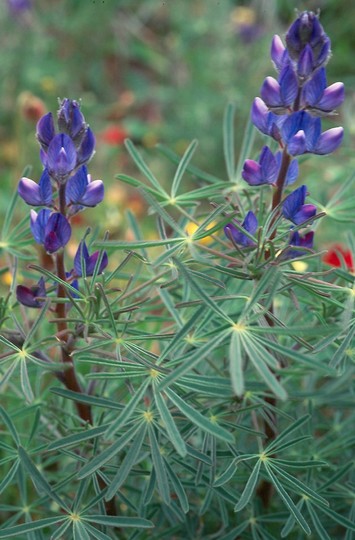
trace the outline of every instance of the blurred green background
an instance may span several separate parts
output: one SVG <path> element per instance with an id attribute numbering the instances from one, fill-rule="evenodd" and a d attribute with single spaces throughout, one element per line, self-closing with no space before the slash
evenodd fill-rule
<path id="1" fill-rule="evenodd" d="M 0 212 L 2 217 L 24 167 L 28 164 L 33 166 L 31 177 L 37 181 L 41 170 L 35 133 L 36 122 L 43 113 L 56 110 L 59 96 L 82 100 L 82 111 L 97 137 L 96 153 L 90 168 L 93 177 L 105 180 L 107 197 L 101 208 L 88 210 L 78 218 L 82 225 L 97 223 L 111 230 L 111 237 L 129 238 L 122 211 L 128 206 L 140 220 L 144 220 L 146 206 L 137 193 L 115 180 L 117 172 L 139 176 L 122 144 L 124 138 L 129 137 L 139 145 L 156 175 L 167 186 L 171 181 L 173 166 L 153 148 L 158 141 L 181 155 L 190 140 L 197 137 L 200 145 L 192 163 L 224 180 L 226 176 L 223 157 L 222 124 L 224 108 L 229 101 L 236 103 L 236 153 L 238 153 L 253 98 L 258 95 L 264 76 L 275 74 L 268 54 L 273 33 L 283 35 L 295 16 L 295 9 L 321 10 L 321 21 L 332 42 L 333 56 L 328 65 L 328 82 L 345 81 L 347 97 L 339 115 L 325 121 L 325 127 L 344 125 L 346 133 L 344 144 L 334 155 L 325 157 L 311 156 L 302 166 L 301 183 L 306 182 L 314 198 L 323 203 L 352 172 L 355 107 L 354 96 L 355 4 L 345 0 L 325 0 L 294 2 L 286 0 L 259 0 L 242 2 L 237 0 L 0 0 L 0 37 L 1 51 L 0 74 L 0 163 L 1 185 Z M 317 238 L 318 247 L 340 240 L 353 223 L 347 213 L 344 223 L 325 218 Z M 258 135 L 253 158 L 262 149 L 262 137 Z M 21 218 L 29 210 L 21 200 L 18 211 Z"/>

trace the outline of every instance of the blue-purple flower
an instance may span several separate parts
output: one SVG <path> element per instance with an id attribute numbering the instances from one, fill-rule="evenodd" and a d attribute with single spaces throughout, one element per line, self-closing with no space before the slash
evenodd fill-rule
<path id="1" fill-rule="evenodd" d="M 93 207 L 100 203 L 103 199 L 104 195 L 104 186 L 102 180 L 91 180 L 91 175 L 89 175 L 86 167 L 82 166 L 74 175 L 70 177 L 66 185 L 66 203 L 80 206 Z"/>
<path id="2" fill-rule="evenodd" d="M 45 168 L 40 179 L 39 184 L 28 178 L 24 177 L 19 181 L 18 189 L 18 193 L 27 204 L 34 206 L 51 206 L 52 202 L 53 191 L 51 182 L 49 174 Z"/>
<path id="3" fill-rule="evenodd" d="M 335 109 L 341 105 L 344 100 L 344 84 L 340 82 L 335 83 L 327 87 L 326 73 L 325 68 L 320 68 L 307 83 L 303 86 L 301 99 L 302 107 L 310 111 L 313 115 L 324 116 L 333 113 Z"/>
<path id="4" fill-rule="evenodd" d="M 45 278 L 41 277 L 36 285 L 29 287 L 22 285 L 18 285 L 16 289 L 16 297 L 19 303 L 28 307 L 38 308 L 42 307 L 46 293 L 44 279 Z"/>
<path id="5" fill-rule="evenodd" d="M 310 231 L 302 235 L 297 231 L 294 231 L 291 236 L 289 242 L 289 248 L 286 253 L 286 257 L 289 259 L 302 256 L 308 253 L 307 249 L 308 250 L 313 249 L 314 236 L 314 232 Z M 291 249 L 292 248 L 298 248 L 300 249 Z M 306 250 L 301 249 L 306 247 Z"/>
<path id="6" fill-rule="evenodd" d="M 60 104 L 60 107 L 58 111 L 58 126 L 60 130 L 66 133 L 76 142 L 84 133 L 87 127 L 84 117 L 80 110 L 80 105 L 77 101 L 64 98 Z"/>
<path id="7" fill-rule="evenodd" d="M 226 236 L 230 239 L 236 244 L 246 247 L 255 246 L 255 242 L 240 230 L 235 224 L 236 223 L 252 236 L 254 235 L 258 227 L 258 221 L 255 215 L 252 211 L 249 211 L 241 225 L 238 221 L 234 220 L 230 223 L 225 226 L 224 229 Z"/>
<path id="8" fill-rule="evenodd" d="M 94 272 L 97 263 L 100 256 L 100 251 L 97 251 L 90 255 L 86 245 L 85 241 L 81 241 L 77 250 L 74 260 L 74 268 L 76 276 L 80 277 L 84 275 L 87 276 L 92 276 Z M 108 257 L 106 251 L 104 251 L 101 258 L 98 269 L 98 274 L 101 274 L 106 267 L 108 263 Z"/>
<path id="9" fill-rule="evenodd" d="M 71 236 L 71 227 L 65 216 L 57 212 L 52 213 L 51 210 L 43 209 L 38 214 L 33 210 L 31 210 L 31 216 L 30 225 L 33 236 L 37 243 L 44 245 L 45 250 L 49 253 L 54 253 L 67 244 Z"/>
<path id="10" fill-rule="evenodd" d="M 290 155 L 295 156 L 307 153 L 312 153 L 322 155 L 329 154 L 338 148 L 342 141 L 343 137 L 343 127 L 332 128 L 322 133 L 321 132 L 321 122 L 320 118 L 316 118 L 304 111 L 298 111 L 287 117 L 281 128 L 282 138 Z"/>
<path id="11" fill-rule="evenodd" d="M 50 176 L 54 178 L 59 183 L 64 183 L 75 168 L 77 163 L 77 154 L 74 143 L 68 135 L 61 133 L 55 135 L 49 144 L 47 152 L 42 152 L 41 157 L 43 164 L 47 169 Z"/>
<path id="12" fill-rule="evenodd" d="M 50 112 L 45 115 L 38 121 L 36 129 L 36 135 L 37 139 L 44 151 L 47 151 L 49 145 L 56 133 L 52 113 Z"/>
<path id="13" fill-rule="evenodd" d="M 283 202 L 282 209 L 282 213 L 284 217 L 292 222 L 296 225 L 299 225 L 316 215 L 316 207 L 311 204 L 305 204 L 305 200 L 307 193 L 307 185 L 302 185 L 285 198 Z"/>
<path id="14" fill-rule="evenodd" d="M 280 152 L 278 152 L 274 155 L 268 147 L 264 146 L 261 152 L 258 162 L 248 159 L 245 161 L 242 172 L 242 177 L 248 184 L 253 186 L 265 184 L 275 185 L 280 170 L 282 157 Z M 294 159 L 288 169 L 286 177 L 286 184 L 292 184 L 297 179 L 298 173 L 298 162 Z"/>

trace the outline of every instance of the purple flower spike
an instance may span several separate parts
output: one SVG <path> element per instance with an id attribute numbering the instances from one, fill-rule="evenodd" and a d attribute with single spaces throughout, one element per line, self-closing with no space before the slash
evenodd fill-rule
<path id="1" fill-rule="evenodd" d="M 59 129 L 64 132 L 69 134 L 72 139 L 75 140 L 79 139 L 84 133 L 86 129 L 86 125 L 83 114 L 81 113 L 79 104 L 77 101 L 66 98 L 61 101 L 60 107 L 58 111 L 58 121 Z"/>
<path id="2" fill-rule="evenodd" d="M 232 222 L 225 226 L 224 229 L 226 236 L 231 239 L 237 244 L 246 247 L 254 246 L 255 244 L 252 240 L 240 231 Z M 257 219 L 255 215 L 252 211 L 249 211 L 246 216 L 241 226 L 248 232 L 252 235 L 254 235 L 258 227 L 258 223 Z"/>
<path id="3" fill-rule="evenodd" d="M 16 291 L 16 297 L 19 303 L 28 307 L 39 308 L 43 306 L 44 300 L 40 300 L 39 298 L 45 298 L 46 294 L 44 279 L 42 276 L 36 285 L 31 287 L 30 288 L 22 285 L 17 286 Z"/>
<path id="4" fill-rule="evenodd" d="M 247 159 L 244 164 L 242 175 L 243 179 L 250 185 L 273 184 L 277 177 L 278 169 L 275 157 L 271 151 L 267 146 L 264 146 L 259 158 L 259 163 L 253 160 Z"/>
<path id="5" fill-rule="evenodd" d="M 60 133 L 53 138 L 48 148 L 48 152 L 45 156 L 45 161 L 44 165 L 48 168 L 49 174 L 60 183 L 63 183 L 74 169 L 76 165 L 77 157 L 75 146 L 71 138 L 67 134 Z"/>
<path id="6" fill-rule="evenodd" d="M 86 131 L 81 143 L 77 151 L 77 165 L 81 165 L 88 162 L 92 157 L 94 153 L 95 145 L 95 137 L 91 129 L 89 127 Z"/>
<path id="7" fill-rule="evenodd" d="M 68 221 L 65 216 L 60 213 L 52 213 L 47 222 L 45 227 L 44 236 L 44 246 L 45 250 L 49 253 L 54 253 L 67 244 L 71 236 L 71 227 Z"/>
<path id="8" fill-rule="evenodd" d="M 311 204 L 304 204 L 307 193 L 307 186 L 303 185 L 286 197 L 283 203 L 282 212 L 284 217 L 289 220 L 293 222 L 294 224 L 299 225 L 315 215 L 316 213 L 316 207 Z"/>
<path id="9" fill-rule="evenodd" d="M 294 61 L 298 62 L 307 44 L 311 47 L 314 60 L 313 69 L 325 64 L 329 57 L 330 51 L 330 41 L 319 21 L 317 16 L 312 12 L 305 11 L 299 15 L 299 16 L 289 29 L 286 35 L 286 42 L 289 54 Z"/>
<path id="10" fill-rule="evenodd" d="M 39 184 L 25 177 L 20 180 L 18 187 L 18 193 L 27 204 L 35 206 L 50 206 L 52 202 L 52 187 L 50 178 L 47 170 L 45 169 L 42 174 Z"/>
<path id="11" fill-rule="evenodd" d="M 83 166 L 71 177 L 69 179 L 66 185 L 66 200 L 67 204 L 71 204 L 90 207 L 94 207 L 102 201 L 104 196 L 104 186 L 102 181 L 100 180 L 91 181 L 91 175 L 88 175 L 87 168 Z"/>
<path id="12" fill-rule="evenodd" d="M 83 273 L 86 276 L 92 276 L 94 272 L 97 261 L 100 255 L 99 251 L 94 252 L 90 257 L 85 241 L 80 242 L 80 243 L 74 259 L 74 268 L 75 272 L 78 277 L 82 277 Z M 108 257 L 106 251 L 103 252 L 98 272 L 100 275 L 106 267 L 108 263 Z"/>
<path id="13" fill-rule="evenodd" d="M 53 118 L 52 113 L 48 113 L 41 118 L 38 122 L 36 132 L 37 139 L 44 150 L 47 150 L 50 143 L 55 135 L 55 130 Z"/>

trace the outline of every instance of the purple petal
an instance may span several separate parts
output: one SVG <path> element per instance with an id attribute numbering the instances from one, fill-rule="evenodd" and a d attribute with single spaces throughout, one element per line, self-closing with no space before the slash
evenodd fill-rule
<path id="1" fill-rule="evenodd" d="M 55 130 L 53 118 L 52 113 L 49 113 L 45 115 L 38 121 L 36 129 L 36 135 L 38 140 L 40 144 L 47 148 L 55 135 Z"/>
<path id="2" fill-rule="evenodd" d="M 241 174 L 244 180 L 250 185 L 259 185 L 263 183 L 261 172 L 261 168 L 260 164 L 253 160 L 247 159 L 244 164 L 243 169 Z"/>
<path id="3" fill-rule="evenodd" d="M 45 169 L 42 174 L 39 182 L 39 186 L 41 198 L 41 204 L 47 206 L 51 205 L 53 192 L 51 180 L 47 169 Z"/>
<path id="4" fill-rule="evenodd" d="M 307 79 L 310 75 L 313 69 L 314 62 L 314 58 L 312 49 L 308 43 L 301 53 L 298 61 L 297 68 L 297 73 L 301 79 Z"/>
<path id="5" fill-rule="evenodd" d="M 68 180 L 66 184 L 66 200 L 67 204 L 71 203 L 78 204 L 81 200 L 85 193 L 86 189 L 88 185 L 88 181 L 87 168 L 83 166 L 72 176 Z"/>
<path id="6" fill-rule="evenodd" d="M 53 138 L 48 148 L 47 157 L 47 164 L 50 174 L 57 179 L 67 176 L 75 168 L 77 157 L 75 146 L 71 138 L 67 134 L 60 133 Z"/>
<path id="7" fill-rule="evenodd" d="M 300 209 L 304 204 L 307 192 L 307 185 L 302 185 L 291 193 L 291 194 L 287 196 L 283 202 L 282 212 L 285 218 L 293 221 L 293 217 Z"/>
<path id="8" fill-rule="evenodd" d="M 84 117 L 80 110 L 80 104 L 76 101 L 65 98 L 61 103 L 58 113 L 58 120 L 59 128 L 64 131 L 68 132 L 71 137 L 75 139 L 81 135 L 84 131 L 86 127 Z"/>
<path id="9" fill-rule="evenodd" d="M 304 102 L 312 107 L 316 106 L 316 105 L 321 98 L 326 87 L 326 78 L 325 69 L 321 67 L 305 85 L 303 89 L 303 95 L 302 97 Z"/>
<path id="10" fill-rule="evenodd" d="M 42 244 L 44 243 L 45 233 L 45 228 L 47 224 L 51 214 L 51 210 L 47 209 L 41 209 L 38 214 L 33 210 L 31 210 L 30 215 L 30 227 L 35 240 L 37 243 Z"/>
<path id="11" fill-rule="evenodd" d="M 272 60 L 277 70 L 279 71 L 282 69 L 283 65 L 284 55 L 286 50 L 281 39 L 278 35 L 275 35 L 272 40 L 271 48 L 270 52 Z"/>
<path id="12" fill-rule="evenodd" d="M 261 98 L 257 97 L 254 100 L 251 111 L 251 119 L 254 125 L 264 134 L 268 134 L 268 119 L 269 109 Z"/>
<path id="13" fill-rule="evenodd" d="M 52 213 L 47 222 L 45 229 L 44 247 L 48 253 L 52 253 L 65 246 L 69 240 L 71 235 L 71 227 L 65 216 L 60 213 Z"/>
<path id="14" fill-rule="evenodd" d="M 86 269 L 89 258 L 89 254 L 85 241 L 81 241 L 79 245 L 76 253 L 74 259 L 74 269 L 77 276 L 81 277 L 82 275 L 82 265 L 84 269 Z"/>
<path id="15" fill-rule="evenodd" d="M 255 215 L 252 211 L 249 211 L 246 216 L 242 224 L 242 227 L 248 232 L 252 235 L 254 235 L 257 229 L 258 225 L 258 221 Z"/>
<path id="16" fill-rule="evenodd" d="M 89 161 L 94 154 L 95 144 L 95 138 L 93 133 L 89 127 L 86 131 L 77 153 L 78 160 L 78 164 L 83 164 Z"/>
<path id="17" fill-rule="evenodd" d="M 280 75 L 279 84 L 280 82 L 280 91 L 282 102 L 285 106 L 291 105 L 295 100 L 298 93 L 298 83 L 297 78 L 291 66 L 284 67 Z"/>
<path id="18" fill-rule="evenodd" d="M 314 205 L 310 204 L 306 204 L 301 207 L 299 211 L 294 214 L 291 221 L 297 225 L 298 225 L 304 222 L 315 215 L 317 211 L 316 207 Z"/>
<path id="19" fill-rule="evenodd" d="M 318 103 L 316 107 L 326 112 L 330 112 L 332 111 L 341 105 L 344 100 L 345 95 L 344 90 L 344 83 L 338 82 L 331 85 L 325 89 L 322 97 Z"/>
<path id="20" fill-rule="evenodd" d="M 262 173 L 263 183 L 267 183 L 272 184 L 276 179 L 278 170 L 277 167 L 277 163 L 275 157 L 271 151 L 267 146 L 264 146 L 261 153 L 259 160 L 262 169 Z"/>
<path id="21" fill-rule="evenodd" d="M 104 197 L 104 183 L 100 180 L 96 180 L 89 183 L 87 187 L 86 191 L 83 197 L 81 198 L 80 203 L 81 204 L 88 207 L 94 207 L 102 201 Z"/>
<path id="22" fill-rule="evenodd" d="M 264 102 L 270 107 L 279 107 L 283 105 L 281 98 L 280 91 L 280 86 L 278 82 L 272 77 L 267 77 L 264 81 L 261 90 L 261 96 Z"/>
<path id="23" fill-rule="evenodd" d="M 42 202 L 39 185 L 35 182 L 30 179 L 24 177 L 19 181 L 18 188 L 18 192 L 22 199 L 29 205 L 38 206 L 42 204 Z"/>
<path id="24" fill-rule="evenodd" d="M 44 279 L 45 278 L 41 277 L 37 284 L 31 288 L 21 285 L 17 286 L 16 293 L 17 300 L 22 304 L 28 307 L 40 308 L 45 300 L 40 300 L 37 298 L 42 298 L 46 296 L 46 293 Z"/>
<path id="25" fill-rule="evenodd" d="M 288 169 L 286 177 L 286 181 L 285 185 L 290 185 L 294 183 L 297 180 L 299 171 L 298 161 L 295 159 L 294 161 L 293 159 Z M 281 157 L 281 152 L 280 154 L 280 159 Z"/>
<path id="26" fill-rule="evenodd" d="M 313 118 L 306 113 L 303 114 L 308 115 L 304 118 L 308 120 L 305 124 L 306 142 L 306 149 L 310 152 L 314 152 L 314 148 L 315 148 L 317 144 L 321 134 L 321 122 L 320 118 Z"/>
<path id="27" fill-rule="evenodd" d="M 288 153 L 293 156 L 301 155 L 301 154 L 305 153 L 306 149 L 306 136 L 303 130 L 300 130 L 291 138 L 287 146 Z"/>
<path id="28" fill-rule="evenodd" d="M 329 154 L 336 150 L 340 145 L 343 139 L 343 127 L 338 127 L 336 128 L 332 128 L 324 132 L 320 137 L 316 146 L 313 151 L 316 154 L 322 155 Z"/>

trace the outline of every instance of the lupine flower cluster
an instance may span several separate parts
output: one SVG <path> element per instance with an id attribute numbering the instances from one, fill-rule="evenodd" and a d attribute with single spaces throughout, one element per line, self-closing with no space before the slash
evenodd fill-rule
<path id="1" fill-rule="evenodd" d="M 330 40 L 322 28 L 317 15 L 312 12 L 302 12 L 290 27 L 285 37 L 286 47 L 279 36 L 274 36 L 271 47 L 271 57 L 278 74 L 277 79 L 268 76 L 262 85 L 260 93 L 261 97 L 256 97 L 252 105 L 251 118 L 254 125 L 264 134 L 268 135 L 279 144 L 280 150 L 274 154 L 268 146 L 264 146 L 257 161 L 249 159 L 245 161 L 242 172 L 242 177 L 250 186 L 271 185 L 275 188 L 272 210 L 281 204 L 281 216 L 298 227 L 316 215 L 316 207 L 311 204 L 306 204 L 307 186 L 303 185 L 282 200 L 283 188 L 294 183 L 298 176 L 298 156 L 308 153 L 323 155 L 333 153 L 341 144 L 343 136 L 343 128 L 335 127 L 322 133 L 321 118 L 335 114 L 335 109 L 344 101 L 344 85 L 340 82 L 327 86 L 325 66 L 330 56 Z M 289 246 L 313 248 L 313 233 L 308 231 L 302 236 L 296 231 L 291 231 Z M 226 235 L 241 246 L 252 246 L 253 242 L 231 222 L 225 229 Z M 250 211 L 241 226 L 252 235 L 256 232 L 258 225 L 254 214 Z M 289 249 L 287 256 L 291 258 L 301 254 L 301 251 Z"/>
<path id="2" fill-rule="evenodd" d="M 44 169 L 38 183 L 26 177 L 21 178 L 18 187 L 18 193 L 29 206 L 42 207 L 38 212 L 32 209 L 30 213 L 30 227 L 35 241 L 43 246 L 46 252 L 52 255 L 57 253 L 64 248 L 70 239 L 72 231 L 70 221 L 73 216 L 86 207 L 94 207 L 102 201 L 104 196 L 104 186 L 101 180 L 92 180 L 86 165 L 94 154 L 95 138 L 93 133 L 86 123 L 78 102 L 70 99 L 65 99 L 60 102 L 58 113 L 58 132 L 56 129 L 52 113 L 45 114 L 37 123 L 37 138 L 41 148 L 40 156 Z M 85 241 L 81 241 L 74 259 L 74 267 L 65 277 L 77 288 L 77 277 L 92 275 L 99 257 L 99 252 L 89 254 Z M 30 288 L 22 285 L 17 287 L 17 298 L 22 304 L 32 307 L 40 307 L 42 303 L 39 299 L 44 297 L 46 293 L 43 277 L 38 284 Z M 99 263 L 98 273 L 102 273 L 108 262 L 107 255 L 104 251 Z"/>

